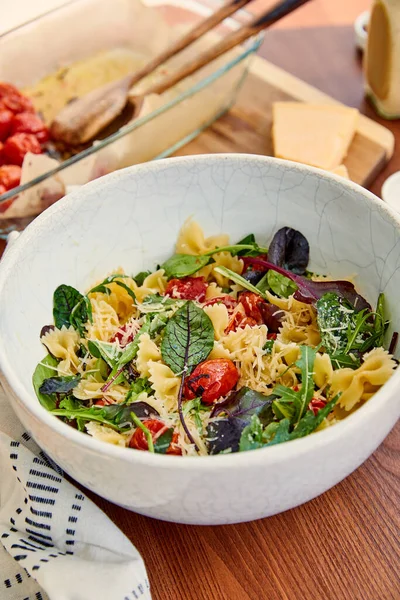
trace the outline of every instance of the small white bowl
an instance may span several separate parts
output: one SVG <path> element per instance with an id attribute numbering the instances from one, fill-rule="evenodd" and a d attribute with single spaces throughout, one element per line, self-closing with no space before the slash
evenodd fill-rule
<path id="1" fill-rule="evenodd" d="M 367 43 L 368 37 L 368 31 L 367 29 L 369 24 L 370 16 L 370 11 L 368 10 L 360 14 L 357 18 L 354 23 L 354 27 L 356 43 L 357 47 L 362 51 L 365 51 Z"/>
<path id="2" fill-rule="evenodd" d="M 193 214 L 209 236 L 224 230 L 236 241 L 251 231 L 264 244 L 281 225 L 296 227 L 308 238 L 311 250 L 311 269 L 339 277 L 358 274 L 357 288 L 374 303 L 380 290 L 385 292 L 394 329 L 400 329 L 400 217 L 375 196 L 348 180 L 302 165 L 266 157 L 234 154 L 188 157 L 154 162 L 122 170 L 85 185 L 44 212 L 12 244 L 0 264 L 0 366 L 17 415 L 45 452 L 76 480 L 107 499 L 142 514 L 183 523 L 212 524 L 232 523 L 260 518 L 292 508 L 324 492 L 355 470 L 379 445 L 397 421 L 400 413 L 400 369 L 372 399 L 342 422 L 326 430 L 281 445 L 239 454 L 186 458 L 153 454 L 109 445 L 77 431 L 50 414 L 38 402 L 31 384 L 32 372 L 45 353 L 38 337 L 42 326 L 52 321 L 52 297 L 54 289 L 63 282 L 81 290 L 120 265 L 131 273 L 154 267 L 172 253 L 178 230 L 186 218 Z"/>

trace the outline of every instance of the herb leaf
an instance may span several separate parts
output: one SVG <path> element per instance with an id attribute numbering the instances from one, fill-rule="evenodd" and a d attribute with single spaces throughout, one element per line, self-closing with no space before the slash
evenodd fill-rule
<path id="1" fill-rule="evenodd" d="M 80 376 L 58 376 L 54 377 L 51 377 L 44 380 L 39 389 L 40 394 L 51 395 L 57 393 L 62 394 L 66 394 L 72 390 L 79 382 L 81 378 Z"/>
<path id="2" fill-rule="evenodd" d="M 287 298 L 296 292 L 298 288 L 296 284 L 288 278 L 279 273 L 272 270 L 269 270 L 267 274 L 267 281 L 270 289 L 276 294 L 280 297 Z"/>
<path id="3" fill-rule="evenodd" d="M 214 340 L 214 329 L 211 320 L 205 312 L 192 301 L 187 301 L 181 308 L 177 310 L 166 325 L 161 346 L 161 352 L 163 361 L 177 374 L 183 373 L 188 374 L 193 370 L 195 366 L 207 358 L 213 348 Z"/>
<path id="4" fill-rule="evenodd" d="M 345 306 L 338 296 L 334 293 L 330 292 L 323 295 L 316 303 L 317 315 L 317 322 L 321 337 L 322 343 L 327 353 L 332 354 L 340 354 L 344 353 L 348 342 L 347 330 L 351 325 L 351 316 L 355 311 Z"/>
<path id="5" fill-rule="evenodd" d="M 121 351 L 115 343 L 99 341 L 100 340 L 88 340 L 88 346 L 89 352 L 96 358 L 101 358 L 112 368 L 117 366 L 122 353 Z"/>
<path id="6" fill-rule="evenodd" d="M 54 357 L 49 354 L 38 364 L 33 374 L 32 381 L 35 392 L 41 405 L 49 411 L 53 410 L 56 406 L 57 399 L 55 394 L 48 395 L 40 393 L 40 388 L 45 380 L 52 377 L 57 372 L 56 369 L 58 362 Z"/>
<path id="7" fill-rule="evenodd" d="M 141 271 L 143 272 L 139 272 L 133 279 L 136 283 L 138 286 L 142 286 L 144 281 L 151 273 L 150 271 Z"/>
<path id="8" fill-rule="evenodd" d="M 212 262 L 212 258 L 210 256 L 202 255 L 175 254 L 160 266 L 165 272 L 168 279 L 173 278 L 180 278 L 192 275 L 211 262 Z"/>
<path id="9" fill-rule="evenodd" d="M 214 267 L 214 271 L 226 277 L 231 280 L 240 285 L 244 288 L 261 296 L 261 297 L 265 298 L 265 294 L 259 289 L 248 281 L 245 278 L 231 270 L 223 266 Z"/>
<path id="10" fill-rule="evenodd" d="M 84 300 L 84 296 L 77 290 L 71 286 L 61 284 L 55 291 L 53 297 L 53 314 L 56 327 L 60 329 L 63 326 L 68 327 L 72 324 L 83 336 L 84 330 L 84 326 L 88 319 L 88 313 L 87 306 Z"/>
<path id="11" fill-rule="evenodd" d="M 146 402 L 135 402 L 129 405 L 114 404 L 106 406 L 93 406 L 89 408 L 71 403 L 69 398 L 60 403 L 60 407 L 50 411 L 55 415 L 70 420 L 79 419 L 83 421 L 96 421 L 119 431 L 124 430 L 133 424 L 132 413 L 139 419 L 145 419 L 154 416 L 158 416 L 158 412 Z"/>

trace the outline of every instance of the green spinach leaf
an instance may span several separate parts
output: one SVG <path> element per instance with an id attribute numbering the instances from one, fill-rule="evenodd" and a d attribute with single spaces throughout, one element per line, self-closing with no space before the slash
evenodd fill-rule
<path id="1" fill-rule="evenodd" d="M 277 295 L 281 297 L 287 298 L 296 292 L 298 288 L 296 284 L 288 278 L 273 270 L 269 270 L 267 274 L 267 280 L 269 288 Z"/>
<path id="2" fill-rule="evenodd" d="M 53 376 L 57 373 L 57 368 L 58 362 L 54 357 L 49 354 L 38 364 L 33 374 L 32 381 L 35 392 L 42 406 L 50 411 L 56 407 L 57 398 L 55 394 L 48 395 L 40 393 L 40 388 L 45 380 Z"/>
<path id="3" fill-rule="evenodd" d="M 86 302 L 84 300 L 84 296 L 77 290 L 71 286 L 61 284 L 55 291 L 53 297 L 53 315 L 56 327 L 60 329 L 63 326 L 68 327 L 72 325 L 74 327 L 83 335 L 85 330 L 85 325 L 88 320 L 88 311 Z"/>
<path id="4" fill-rule="evenodd" d="M 175 278 L 181 278 L 195 274 L 199 270 L 209 264 L 212 260 L 211 256 L 199 255 L 175 254 L 160 266 L 165 272 L 168 279 Z"/>
<path id="5" fill-rule="evenodd" d="M 151 271 L 141 271 L 143 272 L 139 272 L 136 276 L 132 277 L 138 286 L 142 286 L 144 282 L 145 279 L 150 275 L 151 275 Z"/>

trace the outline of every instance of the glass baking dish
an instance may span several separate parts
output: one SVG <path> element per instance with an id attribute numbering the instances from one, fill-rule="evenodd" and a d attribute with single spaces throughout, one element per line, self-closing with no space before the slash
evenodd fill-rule
<path id="1" fill-rule="evenodd" d="M 247 72 L 250 57 L 258 50 L 263 36 L 259 35 L 214 61 L 161 95 L 147 96 L 140 116 L 63 161 L 44 155 L 27 155 L 24 162 L 21 184 L 0 196 L 0 237 L 4 237 L 12 230 L 21 230 L 37 215 L 76 185 L 80 185 L 109 172 L 131 165 L 168 156 L 198 135 L 231 107 Z M 221 5 L 221 0 L 99 0 L 73 0 L 36 19 L 0 36 L 0 80 L 12 83 L 32 98 L 38 111 L 44 116 L 44 110 L 55 111 L 63 93 L 50 96 L 42 111 L 40 105 L 42 92 L 35 85 L 44 78 L 56 73 L 55 82 L 61 81 L 69 66 L 102 53 L 122 63 L 128 57 L 124 64 L 125 72 L 119 71 L 118 77 L 131 70 L 133 57 L 143 63 L 160 52 L 163 48 Z M 214 44 L 222 36 L 239 27 L 250 19 L 250 14 L 242 10 L 172 59 L 152 75 L 133 87 L 132 93 L 143 93 L 147 86 Z M 84 92 L 100 85 L 94 81 Z"/>

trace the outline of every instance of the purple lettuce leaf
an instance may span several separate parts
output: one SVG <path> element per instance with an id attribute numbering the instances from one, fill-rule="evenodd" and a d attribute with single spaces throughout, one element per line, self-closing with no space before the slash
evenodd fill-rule
<path id="1" fill-rule="evenodd" d="M 268 261 L 278 266 L 282 267 L 295 273 L 301 275 L 305 273 L 309 260 L 309 245 L 307 240 L 302 233 L 289 227 L 284 227 L 276 232 L 268 248 Z"/>

